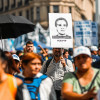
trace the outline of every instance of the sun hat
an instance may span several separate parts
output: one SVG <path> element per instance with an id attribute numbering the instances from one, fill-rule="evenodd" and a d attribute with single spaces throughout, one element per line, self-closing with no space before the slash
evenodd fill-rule
<path id="1" fill-rule="evenodd" d="M 85 54 L 91 57 L 91 53 L 89 48 L 84 46 L 81 46 L 74 49 L 73 57 L 75 57 L 81 54 Z"/>
<path id="2" fill-rule="evenodd" d="M 15 54 L 12 55 L 12 56 L 14 60 L 20 61 L 20 58 Z"/>
<path id="3" fill-rule="evenodd" d="M 98 51 L 98 50 L 97 46 L 91 46 L 90 49 L 92 51 Z"/>

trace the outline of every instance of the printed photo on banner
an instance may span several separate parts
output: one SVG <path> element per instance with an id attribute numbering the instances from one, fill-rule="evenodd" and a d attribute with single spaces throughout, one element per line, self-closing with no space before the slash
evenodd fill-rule
<path id="1" fill-rule="evenodd" d="M 50 30 L 51 44 L 52 47 L 60 47 L 58 48 L 65 47 L 73 47 L 73 41 L 72 26 L 72 18 L 70 13 L 49 13 L 49 26 Z"/>

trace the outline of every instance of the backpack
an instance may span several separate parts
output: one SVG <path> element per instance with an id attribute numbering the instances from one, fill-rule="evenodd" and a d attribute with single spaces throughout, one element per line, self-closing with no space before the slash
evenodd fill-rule
<path id="1" fill-rule="evenodd" d="M 28 89 L 32 100 L 40 100 L 39 88 L 42 81 L 48 77 L 45 75 L 43 75 L 37 78 L 33 78 L 33 82 L 31 83 L 25 83 L 24 81 L 24 85 L 27 85 L 27 89 Z"/>
<path id="2" fill-rule="evenodd" d="M 46 66 L 44 71 L 43 72 L 44 75 L 47 71 L 47 69 L 52 59 L 50 59 L 46 61 Z M 67 59 L 65 57 L 66 65 L 67 63 Z"/>

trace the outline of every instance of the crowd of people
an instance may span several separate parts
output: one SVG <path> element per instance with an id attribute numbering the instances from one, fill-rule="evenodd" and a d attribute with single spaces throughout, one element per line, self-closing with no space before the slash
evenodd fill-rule
<path id="1" fill-rule="evenodd" d="M 23 51 L 18 51 L 15 53 L 0 50 L 0 100 L 100 100 L 100 51 L 100 47 L 93 46 L 89 47 L 82 46 L 74 48 L 65 49 L 59 48 L 53 48 L 52 50 L 52 54 L 48 54 L 48 50 L 47 48 L 43 48 L 39 45 L 41 52 L 39 53 L 35 53 L 33 52 L 34 48 L 34 45 L 32 41 L 27 41 L 26 45 Z"/>

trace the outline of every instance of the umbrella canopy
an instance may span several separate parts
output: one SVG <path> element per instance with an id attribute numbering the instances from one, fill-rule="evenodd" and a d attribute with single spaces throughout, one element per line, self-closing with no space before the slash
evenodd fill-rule
<path id="1" fill-rule="evenodd" d="M 18 16 L 8 15 L 1 15 L 0 18 L 0 35 L 1 39 L 14 38 L 16 38 L 21 35 L 26 33 L 34 31 L 35 25 L 31 22 L 22 16 Z"/>

